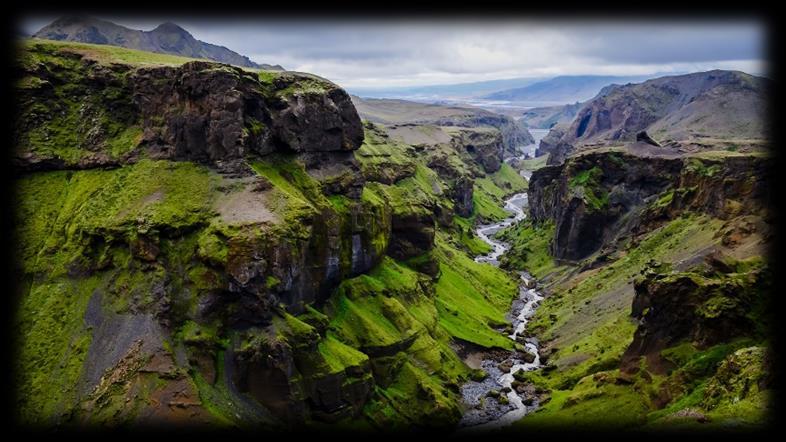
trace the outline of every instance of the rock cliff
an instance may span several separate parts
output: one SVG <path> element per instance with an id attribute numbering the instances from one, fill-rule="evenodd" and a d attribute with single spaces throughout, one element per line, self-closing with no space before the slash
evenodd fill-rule
<path id="1" fill-rule="evenodd" d="M 554 221 L 556 228 L 551 250 L 555 258 L 575 261 L 580 260 L 599 250 L 602 246 L 631 233 L 642 230 L 642 225 L 649 227 L 656 220 L 671 219 L 682 211 L 694 211 L 725 219 L 744 213 L 758 212 L 768 204 L 767 184 L 768 164 L 764 158 L 727 156 L 715 159 L 693 158 L 658 158 L 640 157 L 619 152 L 606 153 L 591 153 L 570 158 L 562 165 L 545 167 L 533 173 L 528 192 L 532 219 L 537 223 Z"/>
<path id="2" fill-rule="evenodd" d="M 373 125 L 363 126 L 346 92 L 324 79 L 294 72 L 251 72 L 218 63 L 188 62 L 169 66 L 118 60 L 113 49 L 30 41 L 23 47 L 16 68 L 19 73 L 14 155 L 17 172 L 16 232 L 20 274 L 16 371 L 18 413 L 23 422 L 50 426 L 143 424 L 226 425 L 281 429 L 328 422 L 346 426 L 358 421 L 375 428 L 452 427 L 460 417 L 458 386 L 471 372 L 450 346 L 458 338 L 486 347 L 513 346 L 494 330 L 517 292 L 514 279 L 496 269 L 482 269 L 467 256 L 456 225 L 482 213 L 472 202 L 481 197 L 483 211 L 495 205 L 486 199 L 522 189 L 523 180 L 501 164 L 502 149 L 499 132 L 487 139 L 465 138 L 472 148 L 456 141 L 431 151 L 393 140 Z M 453 149 L 461 155 L 440 164 L 442 149 Z M 488 180 L 478 198 L 472 191 L 481 178 Z M 134 60 L 145 60 L 150 54 L 134 53 Z M 484 306 L 476 312 L 466 305 Z"/>

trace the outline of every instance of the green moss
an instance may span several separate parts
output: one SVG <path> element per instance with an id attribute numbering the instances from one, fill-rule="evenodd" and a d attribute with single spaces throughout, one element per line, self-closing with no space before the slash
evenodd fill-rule
<path id="1" fill-rule="evenodd" d="M 463 253 L 451 246 L 442 235 L 438 234 L 436 256 L 440 265 L 441 275 L 435 286 L 440 325 L 452 336 L 486 347 L 496 347 L 510 349 L 514 348 L 514 343 L 501 333 L 496 331 L 493 327 L 500 327 L 506 324 L 505 315 L 518 292 L 515 282 L 506 274 L 497 268 L 487 264 L 476 263 Z"/>
<path id="2" fill-rule="evenodd" d="M 473 256 L 486 254 L 492 251 L 493 249 L 489 244 L 475 235 L 473 226 L 470 219 L 457 216 L 454 216 L 453 220 L 455 227 L 455 231 L 454 235 L 461 247 Z"/>
<path id="3" fill-rule="evenodd" d="M 608 193 L 600 184 L 603 174 L 603 170 L 596 165 L 590 169 L 583 170 L 572 176 L 568 182 L 569 188 L 578 194 L 588 205 L 591 210 L 600 210 L 608 207 Z"/>
<path id="4" fill-rule="evenodd" d="M 669 190 L 660 195 L 658 199 L 654 202 L 655 207 L 661 208 L 670 205 L 672 201 L 674 196 L 674 190 Z"/>
<path id="5" fill-rule="evenodd" d="M 156 237 L 160 232 L 182 232 L 207 222 L 213 215 L 211 207 L 211 190 L 215 176 L 205 168 L 191 163 L 143 160 L 135 164 L 112 170 L 60 171 L 27 175 L 18 181 L 17 192 L 18 203 L 19 234 L 24 268 L 31 272 L 44 271 L 53 276 L 65 273 L 75 263 L 82 262 L 93 253 L 100 251 L 93 248 L 104 242 L 132 239 L 139 234 Z"/>
<path id="6" fill-rule="evenodd" d="M 490 176 L 495 185 L 509 194 L 522 192 L 527 190 L 528 184 L 526 180 L 508 163 L 503 163 L 498 171 L 495 172 Z"/>
<path id="7" fill-rule="evenodd" d="M 324 195 L 318 182 L 306 172 L 304 166 L 291 155 L 276 155 L 267 155 L 263 160 L 252 161 L 250 165 L 255 172 L 264 177 L 273 184 L 274 191 L 280 204 L 273 204 L 273 210 L 286 220 L 292 230 L 303 230 L 297 220 L 314 216 L 320 211 L 331 206 L 331 202 Z"/>
<path id="8" fill-rule="evenodd" d="M 250 133 L 254 136 L 256 137 L 262 135 L 265 129 L 265 125 L 262 122 L 255 119 L 249 119 L 248 124 L 250 128 Z"/>
<path id="9" fill-rule="evenodd" d="M 226 265 L 228 253 L 227 238 L 228 236 L 222 225 L 214 220 L 207 228 L 200 230 L 198 238 L 198 254 L 203 260 L 216 265 Z"/>
<path id="10" fill-rule="evenodd" d="M 712 177 L 716 174 L 721 171 L 722 167 L 721 165 L 715 161 L 703 159 L 693 157 L 686 160 L 685 170 L 689 172 L 696 173 L 705 177 Z"/>
<path id="11" fill-rule="evenodd" d="M 93 334 L 83 321 L 89 299 L 100 282 L 98 276 L 85 279 L 54 279 L 41 283 L 24 283 L 20 307 L 15 319 L 15 327 L 17 331 L 19 352 L 17 356 L 16 367 L 18 402 L 18 418 L 27 423 L 59 422 L 76 403 L 84 363 Z"/>
<path id="12" fill-rule="evenodd" d="M 495 237 L 509 244 L 510 248 L 500 259 L 501 267 L 508 269 L 521 269 L 527 271 L 536 278 L 541 278 L 555 269 L 556 264 L 550 252 L 551 239 L 554 235 L 555 228 L 553 222 L 544 223 L 540 225 L 534 225 L 528 218 L 498 232 Z"/>
<path id="13" fill-rule="evenodd" d="M 364 141 L 360 148 L 355 151 L 355 157 L 359 163 L 363 174 L 368 180 L 389 183 L 414 175 L 417 162 L 414 157 L 414 150 L 411 146 L 392 140 L 378 127 L 370 123 L 364 123 Z"/>
<path id="14" fill-rule="evenodd" d="M 495 185 L 493 181 L 489 178 L 475 179 L 473 193 L 473 212 L 472 219 L 481 222 L 491 222 L 500 221 L 510 216 L 508 212 L 503 209 L 503 203 L 506 192 Z"/>
<path id="15" fill-rule="evenodd" d="M 552 340 L 558 351 L 549 361 L 559 367 L 540 380 L 545 387 L 569 390 L 574 383 L 585 376 L 601 370 L 618 361 L 632 339 L 636 324 L 628 317 L 633 296 L 632 277 L 641 272 L 650 260 L 665 261 L 679 257 L 689 256 L 717 240 L 713 236 L 721 222 L 702 216 L 678 218 L 649 233 L 638 245 L 620 258 L 596 270 L 588 272 L 573 285 L 558 287 L 543 301 L 530 322 L 529 327 L 541 340 Z"/>
<path id="16" fill-rule="evenodd" d="M 73 42 L 32 39 L 26 39 L 21 42 L 23 50 L 31 52 L 51 54 L 64 53 L 76 53 L 102 63 L 124 63 L 137 66 L 156 65 L 180 65 L 197 59 L 180 56 L 129 49 L 116 46 Z"/>
<path id="17" fill-rule="evenodd" d="M 328 333 L 326 337 L 318 343 L 318 350 L 320 354 L 324 359 L 328 365 L 331 373 L 342 372 L 349 367 L 362 365 L 368 362 L 368 356 L 361 352 L 343 343 L 334 337 L 332 333 Z"/>
<path id="18" fill-rule="evenodd" d="M 364 414 L 379 428 L 390 430 L 407 428 L 414 422 L 426 427 L 441 427 L 452 426 L 462 416 L 454 394 L 446 389 L 423 370 L 408 360 L 404 360 L 394 381 L 386 389 L 379 388 L 375 391 L 375 395 L 384 399 L 370 402 L 364 410 Z"/>
<path id="19" fill-rule="evenodd" d="M 546 167 L 549 156 L 549 154 L 545 154 L 538 157 L 533 158 L 524 160 L 521 161 L 522 169 L 532 171 L 534 171 L 544 167 Z"/>
<path id="20" fill-rule="evenodd" d="M 272 84 L 274 80 L 279 77 L 279 73 L 276 71 L 260 70 L 257 74 L 259 80 L 263 83 L 268 84 Z"/>
<path id="21" fill-rule="evenodd" d="M 287 98 L 294 96 L 310 94 L 324 94 L 332 87 L 327 80 L 308 76 L 310 77 L 300 77 L 293 81 L 286 87 L 276 92 L 277 95 Z"/>
<path id="22" fill-rule="evenodd" d="M 254 407 L 248 404 L 255 403 L 248 397 L 238 397 L 230 391 L 226 381 L 227 376 L 225 372 L 225 351 L 221 350 L 216 353 L 216 382 L 211 384 L 196 370 L 191 370 L 190 374 L 198 393 L 202 406 L 216 419 L 212 424 L 222 427 L 259 428 L 260 424 L 264 428 L 277 428 L 281 424 L 266 411 L 260 407 Z"/>
<path id="23" fill-rule="evenodd" d="M 696 354 L 697 350 L 691 342 L 684 342 L 675 346 L 665 349 L 661 351 L 661 356 L 678 366 L 684 365 L 688 361 Z"/>
<path id="24" fill-rule="evenodd" d="M 626 385 L 617 385 L 612 381 L 603 380 L 603 377 L 588 376 L 581 379 L 572 391 L 553 391 L 549 402 L 542 406 L 534 413 L 516 423 L 521 429 L 545 427 L 554 428 L 563 428 L 567 426 L 573 428 L 628 428 L 640 425 L 646 421 L 649 403 L 645 397 Z M 609 372 L 605 379 L 613 379 L 616 372 Z"/>

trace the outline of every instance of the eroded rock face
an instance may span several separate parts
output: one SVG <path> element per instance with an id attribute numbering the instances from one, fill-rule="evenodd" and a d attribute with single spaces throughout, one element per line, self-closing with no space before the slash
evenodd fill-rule
<path id="1" fill-rule="evenodd" d="M 541 156 L 547 154 L 552 154 L 559 142 L 560 138 L 564 135 L 566 128 L 566 124 L 559 124 L 551 128 L 551 130 L 541 140 L 538 147 L 535 152 L 535 156 Z"/>
<path id="2" fill-rule="evenodd" d="M 639 356 L 659 357 L 659 351 L 685 340 L 703 348 L 745 336 L 755 336 L 761 326 L 753 315 L 763 304 L 768 293 L 770 279 L 767 269 L 760 266 L 737 273 L 737 265 L 731 260 L 708 259 L 709 268 L 702 272 L 671 272 L 654 269 L 645 270 L 643 277 L 634 283 L 635 293 L 631 314 L 640 321 L 631 343 L 622 357 L 622 367 L 635 371 Z"/>
<path id="3" fill-rule="evenodd" d="M 277 140 L 295 152 L 318 151 L 349 151 L 357 149 L 363 141 L 363 130 L 360 119 L 348 94 L 342 89 L 326 80 L 310 75 L 287 72 L 278 76 L 273 82 L 277 94 L 270 106 L 273 112 L 273 120 L 272 127 Z"/>
<path id="4" fill-rule="evenodd" d="M 400 260 L 404 260 L 421 255 L 431 250 L 434 246 L 435 234 L 435 220 L 433 212 L 419 211 L 394 213 L 392 220 L 391 242 L 388 248 L 388 254 L 394 258 Z"/>
<path id="5" fill-rule="evenodd" d="M 500 133 L 496 131 L 470 130 L 462 130 L 453 136 L 452 144 L 458 148 L 463 147 L 466 151 L 475 161 L 481 165 L 486 173 L 492 173 L 497 171 L 501 167 L 504 154 L 504 147 Z"/>
<path id="6" fill-rule="evenodd" d="M 24 66 L 21 73 L 33 86 L 20 92 L 16 165 L 24 171 L 117 166 L 145 157 L 198 162 L 211 165 L 221 171 L 248 175 L 251 171 L 241 162 L 249 155 L 266 155 L 276 151 L 304 153 L 353 151 L 362 144 L 363 134 L 360 120 L 347 93 L 331 82 L 312 75 L 287 72 L 277 74 L 271 79 L 260 80 L 259 75 L 231 66 L 208 62 L 194 61 L 175 67 L 134 68 L 122 65 L 104 66 L 75 54 L 60 56 L 69 61 L 65 69 L 55 70 L 46 65 Z M 129 137 L 122 131 L 138 126 L 142 136 Z M 41 105 L 60 113 L 46 116 Z M 68 144 L 68 151 L 58 152 L 62 144 Z M 59 92 L 43 93 L 50 88 Z"/>
<path id="7" fill-rule="evenodd" d="M 556 227 L 552 250 L 554 257 L 573 261 L 583 259 L 621 235 L 648 229 L 655 223 L 671 219 L 685 211 L 695 211 L 726 219 L 746 213 L 754 213 L 766 207 L 768 198 L 767 187 L 769 171 L 763 158 L 749 157 L 729 157 L 718 160 L 691 158 L 647 158 L 613 152 L 609 153 L 592 153 L 571 158 L 562 165 L 543 168 L 534 172 L 528 190 L 531 217 L 535 222 L 554 221 Z"/>
<path id="8" fill-rule="evenodd" d="M 463 217 L 467 217 L 471 216 L 473 209 L 473 203 L 474 183 L 472 180 L 465 177 L 461 177 L 455 181 L 452 190 L 452 199 L 455 203 L 454 208 L 456 214 Z"/>
<path id="9" fill-rule="evenodd" d="M 281 149 L 297 152 L 326 152 L 356 150 L 360 145 L 363 137 L 359 118 L 346 93 L 341 89 L 325 80 L 303 74 L 285 73 L 275 78 L 271 84 L 260 83 L 256 75 L 240 69 L 203 62 L 191 62 L 177 68 L 154 68 L 138 70 L 133 80 L 135 93 L 134 100 L 142 113 L 144 125 L 143 145 L 160 157 L 184 160 L 227 163 L 242 159 L 250 153 L 265 155 Z"/>

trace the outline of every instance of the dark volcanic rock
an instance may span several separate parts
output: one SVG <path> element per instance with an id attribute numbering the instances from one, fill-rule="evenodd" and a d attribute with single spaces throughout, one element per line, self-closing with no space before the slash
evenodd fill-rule
<path id="1" fill-rule="evenodd" d="M 661 350 L 686 340 L 704 348 L 744 336 L 755 336 L 758 330 L 756 321 L 750 314 L 761 307 L 769 291 L 770 277 L 766 269 L 759 267 L 743 273 L 727 273 L 723 270 L 733 270 L 725 266 L 717 266 L 707 273 L 687 272 L 666 273 L 653 270 L 646 271 L 643 278 L 635 281 L 635 294 L 631 315 L 640 321 L 633 340 L 623 355 L 622 367 L 629 371 L 637 369 L 638 357 L 643 356 L 658 359 Z"/>
<path id="2" fill-rule="evenodd" d="M 646 131 L 642 131 L 636 134 L 636 141 L 640 141 L 657 147 L 661 147 L 661 144 L 656 141 L 652 138 L 650 136 Z"/>
<path id="3" fill-rule="evenodd" d="M 392 227 L 391 238 L 387 253 L 396 259 L 403 260 L 421 255 L 431 250 L 434 246 L 435 234 L 435 220 L 433 212 L 421 211 L 411 211 L 413 212 L 394 213 L 392 219 Z"/>
<path id="4" fill-rule="evenodd" d="M 30 82 L 37 85 L 68 86 L 53 96 L 40 88 L 20 88 L 17 100 L 20 111 L 16 122 L 14 163 L 22 171 L 115 167 L 144 158 L 192 161 L 211 165 L 223 173 L 248 176 L 252 172 L 244 163 L 248 155 L 266 155 L 273 152 L 348 152 L 359 148 L 363 139 L 361 122 L 346 92 L 331 82 L 312 75 L 286 72 L 275 74 L 272 80 L 261 81 L 258 75 L 233 66 L 197 61 L 174 67 L 165 66 L 136 68 L 120 64 L 105 66 L 75 53 L 57 52 L 46 56 L 61 58 L 63 67 L 55 70 L 44 64 L 20 66 L 20 75 L 35 79 Z M 139 128 L 142 136 L 120 141 L 130 144 L 117 154 L 112 146 L 122 135 L 122 128 Z M 30 50 L 46 52 L 53 49 L 42 46 Z M 59 128 L 68 121 L 68 131 Z"/>
<path id="5" fill-rule="evenodd" d="M 535 152 L 536 157 L 548 154 L 553 154 L 554 151 L 560 140 L 564 134 L 567 127 L 563 124 L 558 124 L 550 129 L 550 131 L 541 140 L 538 147 Z"/>
<path id="6" fill-rule="evenodd" d="M 336 85 L 318 77 L 306 74 L 286 72 L 278 75 L 274 82 L 276 89 L 285 92 L 277 95 L 271 106 L 273 113 L 273 128 L 278 140 L 292 150 L 297 152 L 312 151 L 350 151 L 359 148 L 363 140 L 363 130 L 360 119 L 348 94 Z M 314 92 L 309 89 L 315 87 L 322 90 Z M 294 89 L 292 93 L 287 93 L 287 89 Z"/>
<path id="7" fill-rule="evenodd" d="M 466 151 L 475 161 L 481 165 L 486 173 L 492 173 L 498 171 L 502 164 L 504 153 L 504 147 L 501 136 L 498 131 L 482 130 L 468 130 L 460 130 L 453 138 L 452 143 L 457 148 L 463 147 Z"/>
<path id="8" fill-rule="evenodd" d="M 472 215 L 473 206 L 474 181 L 466 177 L 461 177 L 456 180 L 452 188 L 452 200 L 455 204 L 454 209 L 457 215 L 464 217 L 468 217 Z"/>
<path id="9" fill-rule="evenodd" d="M 140 69 L 134 78 L 135 90 L 134 100 L 143 115 L 144 133 L 142 144 L 156 156 L 205 162 L 241 159 L 252 153 L 263 155 L 282 149 L 298 152 L 325 152 L 357 149 L 362 142 L 363 134 L 360 120 L 346 93 L 335 85 L 315 77 L 290 73 L 283 74 L 274 81 L 275 90 L 297 89 L 299 82 L 319 84 L 325 91 L 284 94 L 270 94 L 260 84 L 256 76 L 241 69 L 201 62 L 191 62 L 177 68 L 160 68 Z"/>
<path id="10" fill-rule="evenodd" d="M 754 157 L 729 157 L 718 160 L 691 158 L 648 158 L 613 152 L 609 153 L 592 153 L 570 158 L 561 165 L 542 168 L 533 173 L 528 192 L 531 218 L 537 223 L 551 221 L 555 223 L 555 237 L 552 244 L 552 254 L 559 259 L 576 260 L 583 259 L 615 239 L 631 232 L 635 232 L 652 224 L 670 219 L 685 211 L 701 212 L 723 219 L 760 210 L 767 205 L 768 170 L 765 159 Z M 665 195 L 669 204 L 655 204 L 655 200 Z"/>

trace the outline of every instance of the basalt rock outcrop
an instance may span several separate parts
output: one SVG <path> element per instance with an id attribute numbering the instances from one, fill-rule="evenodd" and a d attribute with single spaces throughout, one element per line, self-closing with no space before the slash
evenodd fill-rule
<path id="1" fill-rule="evenodd" d="M 535 152 L 535 157 L 547 154 L 552 154 L 552 156 L 558 142 L 564 134 L 566 129 L 566 123 L 554 125 L 547 134 L 541 140 L 538 147 Z"/>
<path id="2" fill-rule="evenodd" d="M 475 161 L 481 165 L 486 173 L 492 173 L 498 171 L 501 165 L 504 157 L 504 149 L 501 135 L 495 131 L 467 130 L 462 130 L 455 134 L 451 142 L 455 148 L 459 149 L 463 148 Z"/>
<path id="3" fill-rule="evenodd" d="M 708 264 L 704 271 L 674 272 L 649 267 L 635 283 L 635 295 L 632 306 L 631 316 L 639 320 L 639 325 L 629 346 L 622 357 L 622 369 L 636 370 L 638 357 L 645 356 L 656 360 L 660 358 L 660 351 L 684 341 L 690 342 L 701 349 L 744 337 L 761 337 L 765 325 L 761 321 L 771 278 L 767 269 L 759 263 L 749 264 L 736 262 L 728 257 L 710 255 L 707 260 Z"/>
<path id="4" fill-rule="evenodd" d="M 96 281 L 90 292 L 69 294 L 92 306 L 84 312 L 86 331 L 79 325 L 73 336 L 94 336 L 82 350 L 86 377 L 61 375 L 57 382 L 73 382 L 81 387 L 63 387 L 49 402 L 65 412 L 46 414 L 53 422 L 63 422 L 75 403 L 84 405 L 84 418 L 109 416 L 118 404 L 134 400 L 136 388 L 150 389 L 150 396 L 167 401 L 128 410 L 127 418 L 149 423 L 191 415 L 211 421 L 197 387 L 181 370 L 197 369 L 209 385 L 223 385 L 231 393 L 219 401 L 233 403 L 238 414 L 270 423 L 318 417 L 329 420 L 359 413 L 372 388 L 367 357 L 320 334 L 303 332 L 310 326 L 279 320 L 304 311 L 307 304 L 321 303 L 340 282 L 374 268 L 386 253 L 393 228 L 391 208 L 383 202 L 361 198 L 365 181 L 353 153 L 363 141 L 363 128 L 346 92 L 325 80 L 305 74 L 284 73 L 261 76 L 231 66 L 196 61 L 177 66 L 148 67 L 96 61 L 83 54 L 36 43 L 25 52 L 21 62 L 15 140 L 16 165 L 23 175 L 24 202 L 34 204 L 36 192 L 52 190 L 46 208 L 69 220 L 71 235 L 51 235 L 52 248 L 41 252 L 47 265 L 35 267 L 31 254 L 24 257 L 27 277 L 79 286 L 86 277 Z M 396 237 L 418 242 L 406 221 L 396 223 Z M 242 391 L 257 397 L 263 407 L 243 405 Z M 34 254 L 41 251 L 30 244 L 47 237 L 31 233 L 24 244 Z M 81 325 L 83 314 L 77 310 L 58 313 Z M 303 361 L 320 346 L 322 359 Z M 27 392 L 37 400 L 46 399 L 47 394 Z M 27 388 L 42 388 L 39 381 L 30 380 Z M 181 390 L 181 405 L 171 388 Z M 268 397 L 277 387 L 287 392 Z M 217 351 L 226 351 L 226 357 L 216 360 Z M 282 377 L 291 380 L 284 386 L 277 386 Z M 184 347 L 168 350 L 171 341 Z M 289 401 L 286 410 L 274 401 Z"/>
<path id="5" fill-rule="evenodd" d="M 315 76 L 287 72 L 262 76 L 234 67 L 205 62 L 192 62 L 176 67 L 131 68 L 121 64 L 103 65 L 77 53 L 60 52 L 61 67 L 39 63 L 22 63 L 20 75 L 27 86 L 19 89 L 20 111 L 17 116 L 16 165 L 20 170 L 42 170 L 115 166 L 145 157 L 150 158 L 200 162 L 238 173 L 248 172 L 240 163 L 247 155 L 265 155 L 275 152 L 335 152 L 356 150 L 362 142 L 364 129 L 347 93 L 328 81 Z"/>
<path id="6" fill-rule="evenodd" d="M 593 153 L 569 158 L 563 165 L 542 168 L 533 173 L 528 192 L 531 216 L 534 222 L 554 221 L 556 228 L 552 248 L 553 257 L 573 261 L 583 259 L 618 237 L 652 227 L 653 223 L 670 219 L 685 211 L 695 211 L 726 219 L 746 213 L 754 213 L 766 206 L 768 199 L 767 185 L 769 169 L 763 157 L 728 157 L 717 159 L 683 158 L 645 158 L 612 151 L 612 153 Z"/>

